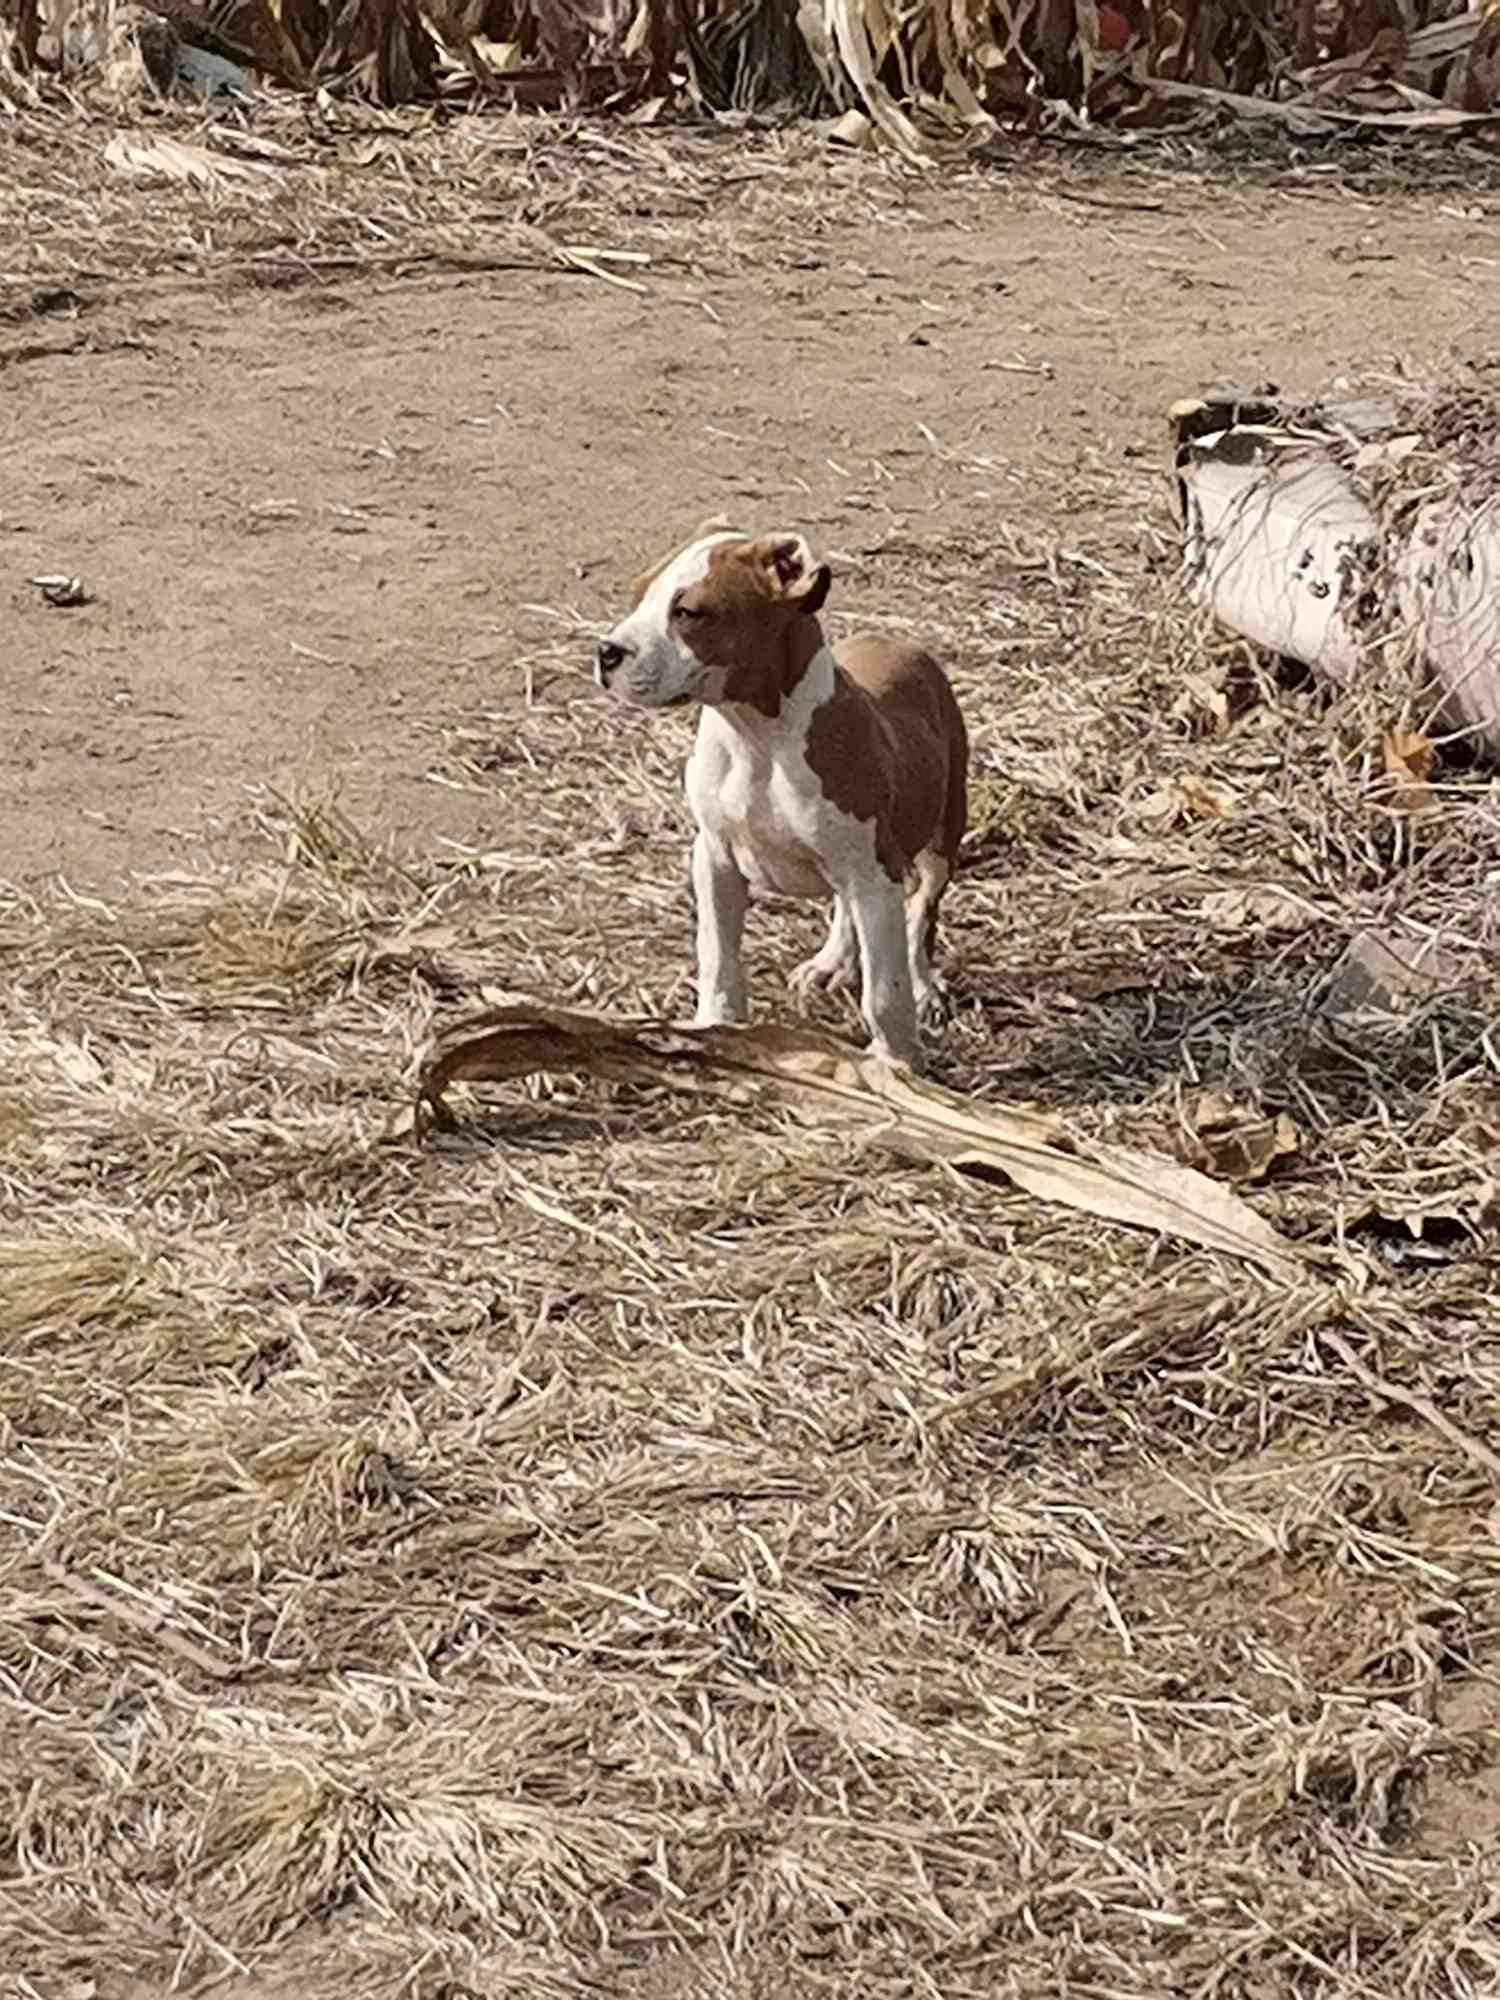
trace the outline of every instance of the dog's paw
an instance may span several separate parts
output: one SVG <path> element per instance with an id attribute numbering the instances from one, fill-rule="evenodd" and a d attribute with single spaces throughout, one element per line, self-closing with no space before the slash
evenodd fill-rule
<path id="1" fill-rule="evenodd" d="M 915 996 L 919 1023 L 924 1032 L 934 1032 L 946 1026 L 953 1017 L 953 997 L 944 982 L 934 975 L 927 984 L 917 989 Z"/>
<path id="2" fill-rule="evenodd" d="M 796 966 L 788 977 L 788 985 L 793 997 L 804 1003 L 817 993 L 837 994 L 854 990 L 855 981 L 853 969 L 843 960 L 829 962 L 821 953 Z"/>
<path id="3" fill-rule="evenodd" d="M 927 1071 L 927 1058 L 919 1040 L 910 1044 L 892 1042 L 883 1038 L 873 1038 L 867 1047 L 869 1054 L 884 1063 L 919 1077 Z"/>
<path id="4" fill-rule="evenodd" d="M 805 1003 L 813 993 L 821 990 L 825 982 L 824 970 L 815 957 L 796 965 L 788 975 L 787 982 L 789 992 L 795 1000 Z"/>

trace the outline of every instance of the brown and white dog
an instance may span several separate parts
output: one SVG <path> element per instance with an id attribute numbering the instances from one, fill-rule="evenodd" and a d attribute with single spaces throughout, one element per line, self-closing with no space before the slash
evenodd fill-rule
<path id="1" fill-rule="evenodd" d="M 968 749 L 963 717 L 943 670 L 920 648 L 891 636 L 861 635 L 830 649 L 818 621 L 832 575 L 797 534 L 746 535 L 705 529 L 634 582 L 632 611 L 597 647 L 596 678 L 625 703 L 644 708 L 703 706 L 685 785 L 698 828 L 691 862 L 697 913 L 698 1025 L 741 1022 L 747 1013 L 740 947 L 750 892 L 834 901 L 831 927 L 821 950 L 792 974 L 793 992 L 852 987 L 858 977 L 874 1054 L 920 1067 L 919 1026 L 940 1014 L 940 994 L 932 969 L 937 913 L 965 829 Z"/>

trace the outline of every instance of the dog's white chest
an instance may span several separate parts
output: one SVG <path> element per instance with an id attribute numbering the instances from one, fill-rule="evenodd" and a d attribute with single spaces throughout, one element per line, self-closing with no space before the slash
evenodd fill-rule
<path id="1" fill-rule="evenodd" d="M 826 802 L 800 751 L 790 755 L 751 752 L 713 727 L 713 718 L 706 718 L 687 771 L 687 792 L 699 825 L 727 850 L 753 892 L 805 899 L 827 898 L 831 891 L 822 851 Z"/>

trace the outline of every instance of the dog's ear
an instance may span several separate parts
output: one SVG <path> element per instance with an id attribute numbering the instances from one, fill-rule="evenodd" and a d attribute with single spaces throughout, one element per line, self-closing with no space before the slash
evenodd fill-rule
<path id="1" fill-rule="evenodd" d="M 728 517 L 720 513 L 709 517 L 699 523 L 690 537 L 686 546 L 712 535 L 734 533 L 733 524 Z"/>
<path id="2" fill-rule="evenodd" d="M 761 536 L 753 546 L 754 559 L 761 570 L 773 597 L 789 604 L 805 615 L 815 615 L 826 601 L 831 585 L 831 568 L 816 560 L 805 538 L 792 533 Z"/>
<path id="3" fill-rule="evenodd" d="M 637 607 L 653 582 L 682 552 L 710 535 L 732 532 L 731 523 L 722 515 L 715 515 L 699 523 L 690 535 L 652 566 L 631 581 L 630 594 L 632 608 Z"/>
<path id="4" fill-rule="evenodd" d="M 637 608 L 655 580 L 671 562 L 678 551 L 672 551 L 661 559 L 653 566 L 642 572 L 632 579 L 628 588 L 628 593 L 632 610 Z"/>

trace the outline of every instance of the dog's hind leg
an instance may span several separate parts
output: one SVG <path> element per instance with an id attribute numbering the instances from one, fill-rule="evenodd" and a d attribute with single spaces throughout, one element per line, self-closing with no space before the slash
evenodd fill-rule
<path id="1" fill-rule="evenodd" d="M 914 996 L 919 1018 L 925 1028 L 937 1027 L 946 1017 L 948 1001 L 945 985 L 933 967 L 939 906 L 951 876 L 951 865 L 945 856 L 930 847 L 917 856 L 913 869 L 915 883 L 906 901 L 907 938 Z"/>
<path id="2" fill-rule="evenodd" d="M 908 936 L 914 992 L 920 1018 L 925 1027 L 934 1027 L 948 1017 L 949 999 L 946 983 L 934 969 L 940 903 L 957 866 L 957 856 L 966 830 L 968 801 L 967 743 L 961 716 L 955 716 L 960 749 L 950 762 L 941 828 L 935 843 L 918 854 L 914 866 L 915 879 L 907 901 Z"/>

